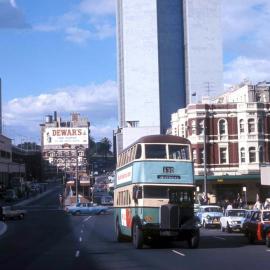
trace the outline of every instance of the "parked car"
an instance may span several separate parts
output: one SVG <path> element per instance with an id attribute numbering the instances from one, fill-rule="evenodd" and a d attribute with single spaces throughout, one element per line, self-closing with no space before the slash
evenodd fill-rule
<path id="1" fill-rule="evenodd" d="M 110 195 L 105 195 L 107 196 L 102 196 L 101 199 L 101 205 L 113 205 L 113 197 Z"/>
<path id="2" fill-rule="evenodd" d="M 77 204 L 69 206 L 67 206 L 66 211 L 71 214 L 74 215 L 86 214 L 91 215 L 97 215 L 102 214 L 107 212 L 108 208 L 109 207 L 103 206 L 99 206 L 95 204 L 91 203 L 77 203 Z"/>
<path id="3" fill-rule="evenodd" d="M 239 230 L 239 232 L 242 228 L 241 225 L 243 221 L 245 218 L 246 210 L 244 209 L 232 209 L 230 210 L 226 210 L 224 216 L 221 217 L 220 220 L 221 231 L 225 231 L 225 230 L 230 233 L 231 232 L 235 230 Z"/>
<path id="4" fill-rule="evenodd" d="M 248 221 L 246 227 L 247 235 L 248 239 L 251 244 L 255 242 L 256 241 L 265 241 L 267 247 L 270 247 L 270 210 L 263 210 L 259 211 L 254 211 L 249 222 Z"/>
<path id="5" fill-rule="evenodd" d="M 7 189 L 3 196 L 3 197 L 6 202 L 10 202 L 15 201 L 18 199 L 16 192 L 14 189 Z"/>
<path id="6" fill-rule="evenodd" d="M 13 219 L 24 219 L 25 216 L 27 212 L 26 210 L 19 210 L 14 209 L 10 206 L 2 206 L 2 220 Z"/>
<path id="7" fill-rule="evenodd" d="M 200 206 L 196 214 L 200 220 L 201 223 L 204 228 L 206 228 L 212 226 L 220 226 L 220 219 L 223 214 L 221 207 L 214 205 L 203 205 L 201 206 Z"/>
<path id="8" fill-rule="evenodd" d="M 241 228 L 242 232 L 247 236 L 247 225 L 251 218 L 253 213 L 256 211 L 254 210 L 246 210 L 245 216 L 243 220 L 242 219 Z"/>

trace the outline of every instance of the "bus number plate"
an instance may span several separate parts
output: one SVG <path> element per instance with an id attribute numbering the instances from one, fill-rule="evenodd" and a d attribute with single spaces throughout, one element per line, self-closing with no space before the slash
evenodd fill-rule
<path id="1" fill-rule="evenodd" d="M 173 174 L 174 172 L 174 167 L 163 167 L 163 173 L 168 173 Z"/>

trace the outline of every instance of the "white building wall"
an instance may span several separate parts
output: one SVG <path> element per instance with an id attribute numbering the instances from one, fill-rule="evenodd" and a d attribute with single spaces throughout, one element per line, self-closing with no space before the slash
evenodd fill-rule
<path id="1" fill-rule="evenodd" d="M 160 123 L 159 102 L 159 85 L 158 62 L 158 48 L 157 25 L 157 12 L 156 1 L 134 0 L 122 0 L 122 28 L 122 32 L 119 37 L 122 41 L 123 47 L 123 55 L 124 79 L 123 83 L 124 91 L 124 98 L 125 122 L 130 121 L 139 121 L 138 126 L 155 126 L 159 128 Z"/>
<path id="2" fill-rule="evenodd" d="M 221 18 L 221 0 L 185 0 L 185 12 L 186 19 L 185 23 L 186 45 L 186 71 L 187 99 L 187 103 L 192 103 L 191 94 L 195 91 L 197 94 L 197 100 L 201 100 L 201 96 L 214 96 L 223 91 L 223 66 L 222 43 Z M 210 91 L 208 94 L 208 87 Z"/>

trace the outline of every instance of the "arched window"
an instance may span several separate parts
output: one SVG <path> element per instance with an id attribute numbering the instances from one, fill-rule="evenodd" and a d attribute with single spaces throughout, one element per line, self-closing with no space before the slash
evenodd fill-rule
<path id="1" fill-rule="evenodd" d="M 260 163 L 264 162 L 264 153 L 263 148 L 261 145 L 259 148 L 259 161 Z"/>
<path id="2" fill-rule="evenodd" d="M 245 149 L 243 146 L 240 150 L 240 153 L 241 163 L 245 163 Z"/>
<path id="3" fill-rule="evenodd" d="M 254 133 L 255 131 L 255 120 L 253 119 L 249 119 L 248 122 L 248 133 Z"/>
<path id="4" fill-rule="evenodd" d="M 263 122 L 262 118 L 259 118 L 258 121 L 258 133 L 263 133 L 264 127 L 263 126 Z"/>
<path id="5" fill-rule="evenodd" d="M 220 135 L 224 135 L 227 134 L 226 125 L 226 121 L 223 119 L 222 118 L 219 122 L 219 133 Z"/>
<path id="6" fill-rule="evenodd" d="M 244 133 L 245 131 L 244 125 L 244 121 L 242 118 L 239 122 L 239 127 L 240 133 Z"/>
<path id="7" fill-rule="evenodd" d="M 250 147 L 249 150 L 249 162 L 252 163 L 256 162 L 256 151 L 255 147 Z"/>

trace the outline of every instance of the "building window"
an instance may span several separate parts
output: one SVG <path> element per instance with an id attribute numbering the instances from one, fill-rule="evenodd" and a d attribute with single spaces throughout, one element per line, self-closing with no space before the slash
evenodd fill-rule
<path id="1" fill-rule="evenodd" d="M 196 135 L 196 121 L 194 120 L 193 119 L 191 123 L 192 129 L 192 135 Z"/>
<path id="2" fill-rule="evenodd" d="M 240 129 L 240 133 L 244 133 L 245 131 L 244 125 L 244 121 L 242 118 L 239 123 Z"/>
<path id="3" fill-rule="evenodd" d="M 256 162 L 256 151 L 255 147 L 250 147 L 249 150 L 249 162 L 252 163 Z"/>
<path id="4" fill-rule="evenodd" d="M 264 162 L 264 153 L 263 148 L 261 145 L 259 148 L 259 161 L 260 163 Z"/>
<path id="5" fill-rule="evenodd" d="M 185 137 L 185 129 L 184 124 L 181 124 L 181 129 L 182 137 Z"/>
<path id="6" fill-rule="evenodd" d="M 204 164 L 204 149 L 200 149 L 199 152 L 200 156 L 200 160 L 201 164 Z"/>
<path id="7" fill-rule="evenodd" d="M 199 123 L 198 130 L 199 128 L 198 133 L 199 135 L 203 135 L 204 133 L 204 121 L 203 120 L 199 122 Z"/>
<path id="8" fill-rule="evenodd" d="M 227 162 L 227 148 L 223 147 L 221 148 L 220 149 L 220 164 L 228 163 Z"/>
<path id="9" fill-rule="evenodd" d="M 223 119 L 219 121 L 219 134 L 221 135 L 225 135 L 226 133 L 226 121 Z"/>
<path id="10" fill-rule="evenodd" d="M 264 130 L 263 125 L 263 121 L 260 117 L 258 120 L 258 133 L 263 133 L 263 128 Z"/>
<path id="11" fill-rule="evenodd" d="M 245 163 L 245 149 L 243 146 L 240 150 L 240 153 L 241 163 Z"/>
<path id="12" fill-rule="evenodd" d="M 254 133 L 255 131 L 255 123 L 254 119 L 249 119 L 248 122 L 248 133 Z"/>
<path id="13" fill-rule="evenodd" d="M 194 162 L 196 162 L 197 158 L 197 153 L 196 149 L 192 149 L 193 161 Z"/>

